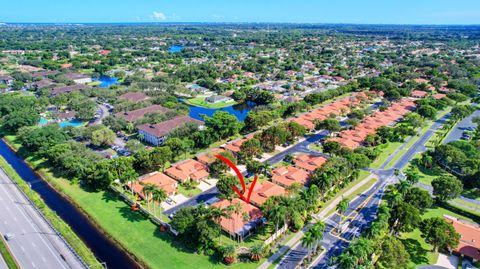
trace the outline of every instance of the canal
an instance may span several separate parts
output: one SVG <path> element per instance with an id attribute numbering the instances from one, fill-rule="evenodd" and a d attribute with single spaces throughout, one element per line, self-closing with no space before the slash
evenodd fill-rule
<path id="1" fill-rule="evenodd" d="M 93 225 L 91 223 L 83 213 L 79 211 L 76 207 L 52 188 L 44 181 L 36 175 L 32 169 L 24 162 L 24 160 L 13 152 L 4 141 L 0 139 L 0 154 L 15 170 L 21 177 L 25 181 L 31 185 L 33 190 L 41 196 L 47 205 L 61 217 L 85 243 L 91 249 L 95 255 L 101 262 L 105 262 L 108 268 L 118 268 L 135 269 L 140 268 L 136 263 Z"/>

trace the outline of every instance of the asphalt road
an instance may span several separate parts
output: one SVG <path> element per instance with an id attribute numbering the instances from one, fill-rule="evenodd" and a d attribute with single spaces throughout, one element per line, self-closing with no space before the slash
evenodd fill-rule
<path id="1" fill-rule="evenodd" d="M 9 269 L 2 256 L 0 254 L 0 269 Z"/>
<path id="2" fill-rule="evenodd" d="M 401 169 L 405 168 L 418 152 L 422 152 L 426 149 L 425 145 L 432 136 L 436 130 L 442 126 L 450 116 L 448 114 L 433 123 L 431 127 L 406 151 L 390 169 L 366 169 L 369 171 L 376 174 L 379 179 L 375 185 L 350 203 L 345 215 L 355 216 L 346 219 L 350 221 L 345 231 L 339 235 L 334 235 L 331 232 L 339 222 L 340 216 L 336 213 L 328 217 L 324 220 L 326 224 L 326 230 L 322 242 L 322 246 L 327 250 L 320 259 L 314 262 L 311 266 L 313 268 L 329 268 L 328 261 L 333 257 L 340 255 L 345 248 L 349 246 L 349 241 L 359 236 L 364 229 L 375 219 L 377 209 L 383 195 L 384 190 L 387 185 L 393 183 L 397 180 L 394 174 L 395 169 Z M 300 243 L 284 256 L 277 267 L 291 269 L 296 268 L 307 254 L 306 250 Z M 402 146 L 405 147 L 410 140 L 406 140 Z M 384 162 L 390 162 L 389 158 Z"/>
<path id="3" fill-rule="evenodd" d="M 452 141 L 460 140 L 464 131 L 465 131 L 470 127 L 476 128 L 477 124 L 473 123 L 472 121 L 474 117 L 480 117 L 480 110 L 476 110 L 474 113 L 458 122 L 457 124 L 452 130 L 445 140 L 444 140 L 443 144 L 445 144 Z"/>
<path id="4" fill-rule="evenodd" d="M 86 268 L 59 236 L 48 224 L 13 183 L 3 170 L 0 169 L 0 213 L 0 233 L 3 235 L 10 232 L 16 236 L 8 241 L 7 243 L 13 254 L 22 269 L 65 268 Z"/>

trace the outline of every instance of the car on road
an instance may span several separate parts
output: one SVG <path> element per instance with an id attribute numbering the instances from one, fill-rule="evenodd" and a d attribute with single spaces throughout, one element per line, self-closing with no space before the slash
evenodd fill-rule
<path id="1" fill-rule="evenodd" d="M 15 238 L 15 234 L 13 233 L 6 233 L 4 236 L 5 240 L 9 241 Z"/>

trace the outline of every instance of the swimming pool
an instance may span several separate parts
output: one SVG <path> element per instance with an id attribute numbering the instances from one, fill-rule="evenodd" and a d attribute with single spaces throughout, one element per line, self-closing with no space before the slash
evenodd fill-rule
<path id="1" fill-rule="evenodd" d="M 72 121 L 68 121 L 59 123 L 60 128 L 63 128 L 69 126 L 77 127 L 82 125 L 84 122 L 77 120 L 70 120 Z"/>
<path id="2" fill-rule="evenodd" d="M 38 125 L 41 126 L 48 124 L 49 121 L 46 119 L 42 117 L 41 117 L 39 121 Z"/>

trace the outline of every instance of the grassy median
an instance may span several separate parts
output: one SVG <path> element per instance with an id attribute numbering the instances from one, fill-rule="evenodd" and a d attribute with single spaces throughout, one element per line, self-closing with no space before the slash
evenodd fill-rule
<path id="1" fill-rule="evenodd" d="M 7 265 L 9 269 L 18 269 L 20 268 L 16 262 L 13 256 L 10 252 L 3 239 L 4 238 L 0 238 L 0 256 L 4 258 L 3 259 Z"/>

